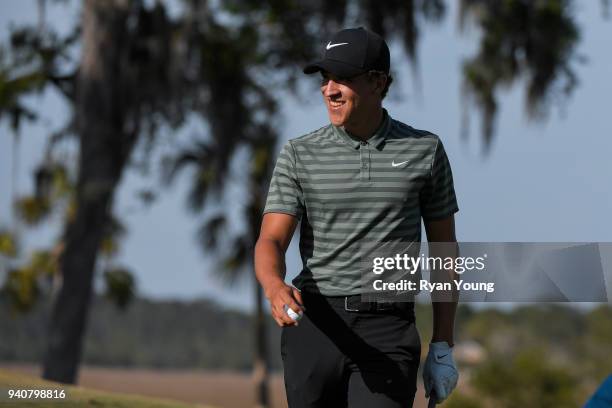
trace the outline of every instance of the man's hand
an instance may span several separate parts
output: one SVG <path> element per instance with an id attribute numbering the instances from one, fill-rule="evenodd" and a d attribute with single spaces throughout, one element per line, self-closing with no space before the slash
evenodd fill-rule
<path id="1" fill-rule="evenodd" d="M 292 309 L 295 313 L 300 314 L 305 310 L 299 290 L 296 288 L 283 283 L 278 284 L 266 292 L 266 296 L 270 303 L 272 311 L 272 316 L 279 326 L 281 327 L 285 326 L 298 325 L 298 322 L 292 319 L 285 310 L 285 305 Z"/>
<path id="2" fill-rule="evenodd" d="M 441 342 L 435 342 L 430 344 L 429 351 L 425 363 L 423 371 L 423 379 L 427 399 L 433 393 L 438 404 L 447 398 L 457 385 L 458 373 L 452 354 L 452 349 L 446 341 Z"/>

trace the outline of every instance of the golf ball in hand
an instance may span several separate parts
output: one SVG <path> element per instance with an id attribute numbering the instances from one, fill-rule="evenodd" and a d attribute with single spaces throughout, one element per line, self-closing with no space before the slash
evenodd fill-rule
<path id="1" fill-rule="evenodd" d="M 302 312 L 298 313 L 297 313 L 287 305 L 286 306 L 285 304 L 284 309 L 286 313 L 292 320 L 297 321 L 301 319 L 303 315 Z"/>

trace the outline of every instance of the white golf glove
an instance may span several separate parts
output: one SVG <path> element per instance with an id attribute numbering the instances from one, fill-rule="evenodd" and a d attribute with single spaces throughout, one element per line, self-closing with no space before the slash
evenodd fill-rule
<path id="1" fill-rule="evenodd" d="M 437 403 L 444 401 L 450 394 L 456 386 L 458 379 L 458 372 L 452 354 L 452 349 L 446 341 L 436 342 L 430 344 L 429 350 L 423 370 L 423 379 L 427 398 L 429 398 L 433 391 Z"/>

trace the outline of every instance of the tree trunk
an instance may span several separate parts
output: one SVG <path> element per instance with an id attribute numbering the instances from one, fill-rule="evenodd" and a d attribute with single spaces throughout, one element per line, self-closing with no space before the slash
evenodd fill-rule
<path id="1" fill-rule="evenodd" d="M 82 57 L 76 86 L 75 115 L 75 124 L 80 143 L 80 152 L 74 217 L 68 221 L 64 234 L 65 247 L 60 259 L 61 285 L 52 309 L 49 326 L 49 332 L 43 366 L 43 378 L 66 383 L 75 383 L 77 376 L 92 291 L 92 285 L 98 249 L 103 236 L 105 224 L 112 210 L 113 196 L 134 143 L 136 131 L 126 131 L 127 101 L 124 84 L 126 80 L 125 65 L 127 1 L 115 0 L 86 0 L 83 12 Z"/>
<path id="2" fill-rule="evenodd" d="M 264 408 L 269 407 L 269 395 L 268 390 L 269 376 L 266 323 L 265 325 L 266 315 L 264 309 L 264 303 L 263 292 L 261 287 L 255 279 L 254 286 L 256 291 L 256 295 L 255 299 L 256 303 L 255 326 L 255 350 L 254 375 L 256 386 L 257 407 Z"/>
<path id="3" fill-rule="evenodd" d="M 265 301 L 263 289 L 257 280 L 253 269 L 252 274 L 253 283 L 255 291 L 255 316 L 254 333 L 255 339 L 254 374 L 256 389 L 257 407 L 262 408 L 267 408 L 270 406 L 269 395 L 269 370 L 268 339 L 266 325 L 267 313 L 264 307 Z M 267 191 L 266 183 L 268 174 L 264 171 L 256 171 L 251 176 L 249 187 L 252 202 L 251 200 L 247 210 L 247 220 L 249 227 L 248 231 L 251 244 L 252 255 L 258 238 L 261 225 L 264 201 L 263 200 L 264 195 L 263 190 Z"/>

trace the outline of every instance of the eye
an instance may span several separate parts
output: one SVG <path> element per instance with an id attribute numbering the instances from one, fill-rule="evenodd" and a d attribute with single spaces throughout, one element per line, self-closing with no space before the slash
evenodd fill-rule
<path id="1" fill-rule="evenodd" d="M 328 82 L 331 80 L 338 84 L 350 84 L 354 82 L 354 78 L 336 77 L 335 76 L 331 77 L 331 78 L 326 75 L 328 74 L 322 74 L 321 81 L 321 85 L 322 87 L 327 86 Z"/>

